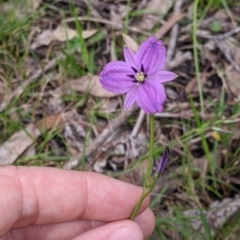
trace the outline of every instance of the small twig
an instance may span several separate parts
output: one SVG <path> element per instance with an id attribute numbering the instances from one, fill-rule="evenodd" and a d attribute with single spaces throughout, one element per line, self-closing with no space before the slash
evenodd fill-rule
<path id="1" fill-rule="evenodd" d="M 160 113 L 156 113 L 155 116 L 155 117 L 166 118 L 175 118 L 188 119 L 192 118 L 193 115 L 191 111 L 183 111 L 179 113 L 164 112 Z"/>
<path id="2" fill-rule="evenodd" d="M 34 74 L 29 78 L 26 80 L 16 89 L 10 94 L 9 95 L 0 105 L 0 112 L 4 111 L 8 104 L 15 98 L 19 97 L 28 86 L 35 81 L 40 78 L 43 74 L 48 72 L 49 71 L 54 67 L 55 67 L 58 61 L 63 59 L 66 57 L 63 55 L 61 55 L 56 58 L 52 60 L 42 69 L 40 69 Z"/>
<path id="3" fill-rule="evenodd" d="M 200 37 L 206 38 L 212 40 L 222 40 L 235 34 L 239 32 L 240 31 L 240 27 L 236 27 L 238 28 L 235 28 L 223 34 L 213 35 L 211 35 L 200 30 L 197 31 L 197 35 Z"/>
<path id="4" fill-rule="evenodd" d="M 138 116 L 136 123 L 132 131 L 130 136 L 132 137 L 136 137 L 136 136 L 141 125 L 143 121 L 145 114 L 145 112 L 141 109 Z"/>
<path id="5" fill-rule="evenodd" d="M 240 118 L 238 118 L 234 119 L 224 120 L 223 123 L 228 124 L 232 123 L 236 123 L 240 122 Z"/>
<path id="6" fill-rule="evenodd" d="M 190 119 L 194 116 L 193 115 L 192 111 L 180 111 L 182 112 L 176 113 L 167 112 L 157 113 L 156 112 L 155 117 L 166 118 L 175 118 L 186 119 Z M 215 114 L 208 113 L 210 114 L 203 114 L 199 113 L 199 115 L 202 119 L 206 120 L 204 119 L 209 119 L 215 116 L 213 115 Z"/>
<path id="7" fill-rule="evenodd" d="M 172 27 L 173 26 L 182 19 L 185 15 L 186 14 L 178 13 L 174 13 L 168 21 L 155 33 L 155 35 L 157 39 L 161 39 Z"/>
<path id="8" fill-rule="evenodd" d="M 114 28 L 117 30 L 121 30 L 125 27 L 123 23 L 118 23 L 111 21 L 110 21 L 103 19 L 96 18 L 90 17 L 78 17 L 76 18 L 80 21 L 87 21 L 101 23 L 112 26 Z M 140 29 L 136 27 L 134 27 L 126 26 L 127 29 L 131 31 L 140 33 L 146 35 L 146 36 L 150 36 L 151 34 Z M 72 17 L 63 20 L 62 23 L 74 22 L 76 19 Z"/>
<path id="9" fill-rule="evenodd" d="M 229 181 L 237 185 L 240 185 L 240 179 L 233 177 L 229 176 L 225 176 L 227 177 L 224 177 L 224 181 Z"/>
<path id="10" fill-rule="evenodd" d="M 177 41 L 177 38 L 179 30 L 179 23 L 177 22 L 173 27 L 171 31 L 169 45 L 168 43 L 167 58 L 167 62 L 169 62 L 171 61 L 174 54 L 175 49 Z M 182 5 L 184 0 L 179 0 L 175 3 L 174 10 L 174 14 L 180 14 L 181 8 Z"/>
<path id="11" fill-rule="evenodd" d="M 133 155 L 135 158 L 137 155 L 137 153 L 134 141 L 135 136 L 136 137 L 140 127 L 141 126 L 144 119 L 145 113 L 142 109 L 141 109 L 138 116 L 137 120 L 133 129 L 129 137 L 129 139 L 130 145 L 132 149 Z"/>

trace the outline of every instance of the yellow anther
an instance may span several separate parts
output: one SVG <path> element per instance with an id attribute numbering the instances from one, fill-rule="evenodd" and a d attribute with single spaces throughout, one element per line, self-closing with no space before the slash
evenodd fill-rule
<path id="1" fill-rule="evenodd" d="M 136 72 L 135 78 L 137 81 L 142 82 L 145 80 L 145 76 L 143 72 L 138 72 L 137 74 Z"/>

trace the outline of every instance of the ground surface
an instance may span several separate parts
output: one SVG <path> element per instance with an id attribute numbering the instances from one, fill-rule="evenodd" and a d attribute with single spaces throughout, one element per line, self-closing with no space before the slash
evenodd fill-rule
<path id="1" fill-rule="evenodd" d="M 155 115 L 155 156 L 158 160 L 166 144 L 170 147 L 170 158 L 167 170 L 162 175 L 153 191 L 151 206 L 156 215 L 157 224 L 152 239 L 239 239 L 239 216 L 240 198 L 239 194 L 240 174 L 240 34 L 239 22 L 240 4 L 236 1 L 218 0 L 205 1 L 161 0 L 127 0 L 110 1 L 64 0 L 49 1 L 45 0 L 9 0 L 0 3 L 0 165 L 7 164 L 44 166 L 100 172 L 140 186 L 146 167 L 148 147 L 148 117 L 137 108 L 123 112 L 123 95 L 116 96 L 103 90 L 98 83 L 98 75 L 103 66 L 111 60 L 123 59 L 122 52 L 123 42 L 121 33 L 126 33 L 140 43 L 151 34 L 163 41 L 167 48 L 167 68 L 178 75 L 177 79 L 166 84 L 167 100 L 162 113 Z"/>

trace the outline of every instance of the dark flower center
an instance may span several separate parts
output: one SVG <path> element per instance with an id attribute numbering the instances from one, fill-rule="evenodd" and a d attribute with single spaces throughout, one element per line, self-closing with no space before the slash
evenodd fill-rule
<path id="1" fill-rule="evenodd" d="M 131 75 L 127 75 L 127 76 L 132 78 L 134 79 L 133 82 L 139 83 L 143 84 L 145 81 L 147 77 L 147 74 L 144 73 L 144 67 L 145 66 L 141 65 L 141 70 L 139 71 L 133 67 L 131 67 L 135 74 Z"/>

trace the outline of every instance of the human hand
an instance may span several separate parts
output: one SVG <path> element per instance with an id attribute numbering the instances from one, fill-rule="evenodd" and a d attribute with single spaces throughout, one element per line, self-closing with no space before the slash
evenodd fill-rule
<path id="1" fill-rule="evenodd" d="M 103 175 L 91 172 L 84 172 L 70 171 L 51 168 L 5 166 L 7 167 L 0 167 L 0 239 L 3 240 L 67 240 L 71 239 L 78 240 L 141 240 L 147 238 L 152 232 L 154 227 L 155 219 L 151 210 L 147 208 L 149 201 L 149 197 L 144 201 L 140 209 L 137 217 L 133 221 L 127 220 L 130 215 L 142 192 L 141 188 Z"/>

